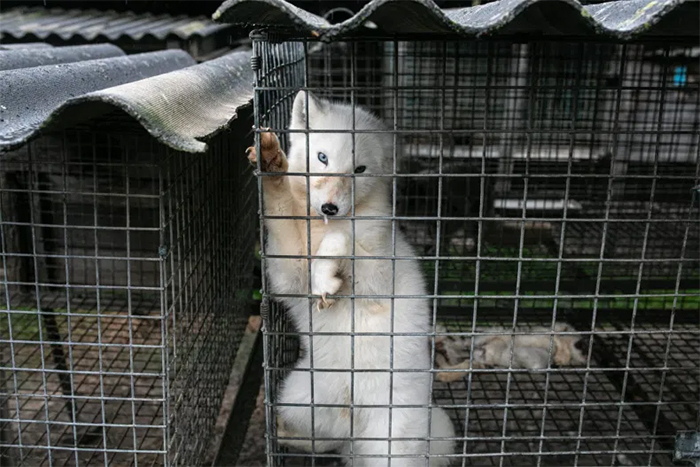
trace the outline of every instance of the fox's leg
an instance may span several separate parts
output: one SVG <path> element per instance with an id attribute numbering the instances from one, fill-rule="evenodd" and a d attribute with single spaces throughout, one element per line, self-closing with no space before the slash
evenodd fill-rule
<path id="1" fill-rule="evenodd" d="M 326 452 L 340 447 L 343 442 L 339 440 L 350 436 L 350 426 L 349 407 L 313 407 L 312 403 L 321 404 L 348 404 L 349 390 L 349 373 L 314 371 L 313 375 L 308 371 L 311 367 L 309 354 L 307 352 L 296 365 L 295 370 L 290 371 L 282 385 L 277 402 L 277 433 L 281 445 L 309 452 Z M 293 440 L 283 438 L 307 438 Z"/>
<path id="2" fill-rule="evenodd" d="M 248 160 L 255 165 L 260 157 L 261 172 L 276 174 L 262 176 L 263 202 L 265 216 L 294 216 L 294 199 L 291 192 L 289 176 L 284 175 L 288 170 L 288 162 L 285 154 L 282 150 L 275 134 L 271 132 L 264 132 L 260 134 L 260 156 L 254 146 L 247 149 Z M 265 225 L 267 233 L 266 253 L 272 255 L 303 255 L 302 247 L 305 243 L 301 237 L 296 220 L 290 219 L 273 219 L 265 218 Z M 306 271 L 305 260 L 297 259 L 291 259 L 269 258 L 267 270 L 275 272 L 269 276 L 275 293 L 297 293 L 296 287 L 300 282 L 300 276 Z"/>
<path id="3" fill-rule="evenodd" d="M 480 362 L 473 361 L 470 367 L 469 359 L 462 362 L 454 365 L 449 365 L 441 366 L 440 369 L 455 370 L 465 370 L 465 372 L 457 371 L 437 372 L 437 379 L 442 382 L 453 382 L 458 381 L 463 379 L 466 374 L 466 370 L 473 369 L 482 369 L 486 367 Z"/>
<path id="4" fill-rule="evenodd" d="M 288 168 L 288 162 L 285 154 L 280 147 L 279 142 L 275 134 L 271 132 L 264 132 L 260 134 L 260 145 L 261 155 L 260 162 L 261 172 L 277 174 L 273 176 L 263 176 L 262 181 L 264 200 L 265 215 L 292 215 L 289 178 L 283 174 L 287 172 Z M 248 159 L 253 165 L 257 165 L 258 155 L 255 146 L 251 146 L 246 151 Z"/>
<path id="5" fill-rule="evenodd" d="M 342 274 L 343 266 L 349 260 L 340 258 L 336 259 L 332 258 L 319 258 L 312 260 L 311 268 L 312 280 L 312 293 L 315 295 L 321 295 L 321 299 L 319 303 L 319 308 L 324 308 L 330 306 L 335 301 L 327 298 L 327 295 L 332 295 L 338 292 L 343 284 Z M 322 239 L 315 256 L 349 256 L 351 252 L 351 239 L 347 232 L 339 229 L 335 229 L 327 232 Z"/>

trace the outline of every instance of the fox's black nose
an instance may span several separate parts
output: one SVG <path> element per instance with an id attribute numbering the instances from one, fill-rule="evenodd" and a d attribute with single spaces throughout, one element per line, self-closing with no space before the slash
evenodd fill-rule
<path id="1" fill-rule="evenodd" d="M 338 207 L 335 205 L 330 203 L 326 203 L 321 206 L 321 210 L 323 214 L 332 216 L 338 213 Z"/>

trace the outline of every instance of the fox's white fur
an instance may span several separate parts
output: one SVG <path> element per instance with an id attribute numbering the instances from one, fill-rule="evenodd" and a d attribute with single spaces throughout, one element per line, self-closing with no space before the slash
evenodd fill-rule
<path id="1" fill-rule="evenodd" d="M 297 405 L 278 407 L 278 436 L 311 438 L 312 434 L 312 376 L 314 403 L 363 406 L 354 408 L 318 407 L 314 409 L 314 451 L 320 452 L 338 449 L 344 455 L 355 454 L 354 466 L 385 466 L 390 451 L 392 466 L 425 466 L 427 452 L 439 457 L 430 457 L 430 466 L 449 465 L 449 458 L 438 456 L 453 453 L 453 441 L 432 441 L 429 446 L 421 438 L 454 438 L 452 422 L 442 408 L 396 408 L 401 405 L 426 406 L 431 403 L 429 338 L 422 336 L 393 336 L 367 336 L 362 333 L 427 333 L 431 331 L 430 309 L 425 281 L 416 260 L 396 260 L 394 273 L 391 260 L 361 259 L 370 256 L 392 256 L 392 237 L 395 241 L 395 256 L 408 257 L 416 255 L 398 228 L 392 235 L 392 221 L 361 218 L 376 216 L 390 216 L 392 212 L 391 177 L 355 177 L 354 201 L 356 221 L 354 231 L 350 220 L 336 218 L 352 214 L 352 178 L 311 176 L 308 188 L 305 176 L 263 176 L 264 209 L 267 216 L 307 216 L 307 189 L 312 217 L 320 214 L 323 203 L 334 203 L 338 208 L 337 216 L 310 222 L 311 255 L 331 257 L 311 260 L 311 287 L 309 291 L 308 265 L 305 259 L 266 259 L 270 291 L 276 294 L 314 294 L 324 299 L 282 298 L 297 330 L 302 332 L 355 333 L 354 339 L 346 335 L 301 335 L 302 357 L 283 383 L 277 403 Z M 366 174 L 390 174 L 393 166 L 392 135 L 361 131 L 383 129 L 381 121 L 362 108 L 329 102 L 309 95 L 302 91 L 295 98 L 290 126 L 292 130 L 355 130 L 354 162 L 352 133 L 308 133 L 300 133 L 291 133 L 288 159 L 281 150 L 273 133 L 263 133 L 261 141 L 261 168 L 269 172 L 308 172 L 315 173 L 352 174 L 357 166 L 366 166 Z M 265 223 L 267 232 L 266 254 L 271 255 L 307 255 L 307 220 L 267 219 Z M 354 291 L 356 295 L 413 295 L 417 298 L 395 298 L 392 323 L 392 299 L 354 299 L 354 325 L 351 299 L 334 299 L 325 296 L 352 294 L 352 266 L 350 260 L 333 256 L 357 256 L 354 262 Z M 300 440 L 280 440 L 283 444 L 311 452 L 312 442 Z M 327 165 L 319 161 L 318 152 L 327 155 Z M 371 406 L 383 406 L 393 403 L 390 425 L 389 409 Z M 391 368 L 420 371 L 389 373 Z M 354 385 L 351 390 L 351 368 L 355 368 Z M 346 441 L 349 437 L 378 439 Z M 253 149 L 250 159 L 255 162 L 257 155 Z M 307 370 L 313 366 L 313 376 Z"/>

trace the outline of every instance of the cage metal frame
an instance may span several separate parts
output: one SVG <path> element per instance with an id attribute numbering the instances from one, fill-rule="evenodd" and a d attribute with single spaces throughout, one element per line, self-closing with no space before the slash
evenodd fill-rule
<path id="1" fill-rule="evenodd" d="M 422 130 L 413 128 L 399 128 L 398 106 L 400 86 L 387 86 L 385 82 L 375 82 L 375 102 L 385 99 L 385 105 L 394 107 L 391 132 L 394 136 L 393 173 L 387 175 L 392 178 L 393 212 L 389 219 L 394 233 L 398 223 L 421 220 L 436 222 L 435 248 L 431 253 L 403 259 L 397 256 L 369 258 L 391 261 L 410 259 L 435 263 L 432 292 L 423 298 L 432 299 L 432 321 L 434 331 L 424 336 L 432 342 L 431 353 L 435 356 L 435 339 L 442 336 L 469 337 L 489 334 L 477 329 L 478 315 L 483 316 L 482 304 L 490 302 L 496 304 L 483 308 L 491 319 L 507 325 L 510 329 L 511 347 L 509 368 L 475 369 L 473 360 L 465 371 L 466 393 L 461 394 L 466 401 L 462 403 L 456 402 L 452 385 L 434 390 L 451 400 L 450 407 L 465 416 L 459 421 L 463 428 L 468 429 L 470 415 L 485 410 L 501 410 L 500 429 L 488 436 L 458 436 L 457 440 L 463 443 L 461 452 L 454 455 L 464 465 L 535 465 L 552 465 L 562 465 L 570 460 L 575 465 L 639 465 L 642 464 L 624 464 L 629 456 L 637 456 L 633 462 L 640 462 L 646 465 L 668 465 L 673 450 L 671 433 L 683 428 L 700 430 L 697 396 L 699 383 L 693 375 L 692 355 L 700 355 L 696 344 L 699 334 L 697 315 L 692 310 L 699 293 L 693 289 L 698 280 L 693 274 L 687 275 L 689 269 L 694 273 L 698 263 L 695 253 L 698 248 L 700 225 L 698 214 L 699 194 L 690 189 L 686 190 L 685 207 L 660 218 L 653 216 L 654 197 L 665 194 L 658 186 L 663 182 L 670 184 L 686 183 L 687 188 L 697 187 L 700 182 L 700 134 L 697 121 L 689 129 L 679 130 L 677 120 L 672 121 L 669 128 L 662 128 L 663 110 L 651 111 L 657 119 L 649 123 L 653 128 L 640 131 L 634 129 L 621 130 L 618 117 L 622 114 L 622 107 L 634 102 L 622 94 L 631 91 L 655 91 L 661 93 L 655 99 L 663 109 L 666 93 L 678 91 L 669 85 L 669 74 L 667 69 L 662 74 L 662 82 L 655 81 L 645 84 L 625 82 L 624 78 L 612 83 L 613 98 L 608 111 L 612 118 L 609 122 L 610 147 L 615 155 L 624 142 L 624 136 L 639 134 L 655 137 L 652 174 L 627 173 L 615 166 L 615 162 L 627 168 L 630 161 L 629 150 L 626 156 L 612 157 L 609 165 L 600 173 L 574 173 L 574 138 L 577 133 L 575 110 L 569 122 L 572 126 L 557 131 L 570 141 L 565 146 L 564 198 L 559 211 L 552 215 L 542 211 L 531 216 L 527 207 L 529 182 L 552 177 L 548 173 L 538 174 L 527 171 L 527 165 L 532 162 L 529 155 L 533 150 L 533 140 L 538 134 L 530 124 L 523 132 L 527 142 L 526 173 L 516 174 L 502 164 L 493 172 L 487 170 L 487 148 L 484 143 L 475 157 L 480 168 L 477 173 L 445 173 L 442 168 L 446 166 L 447 136 L 492 131 L 485 112 L 482 119 L 483 128 L 465 129 L 446 129 L 444 113 L 437 112 L 439 129 Z M 265 131 L 275 131 L 285 147 L 287 133 L 297 130 L 287 130 L 286 121 L 289 115 L 291 98 L 299 89 L 323 94 L 325 90 L 340 94 L 353 106 L 358 102 L 371 107 L 372 97 L 363 99 L 362 94 L 372 87 L 359 84 L 361 77 L 377 72 L 377 62 L 372 62 L 365 71 L 358 65 L 362 60 L 383 59 L 393 64 L 393 83 L 398 83 L 399 44 L 418 40 L 437 46 L 438 59 L 442 47 L 442 83 L 436 78 L 437 83 L 430 89 L 440 95 L 440 103 L 444 105 L 449 87 L 444 86 L 447 73 L 445 56 L 448 44 L 468 43 L 433 37 L 387 37 L 348 39 L 340 43 L 321 43 L 315 39 L 276 31 L 258 31 L 252 34 L 254 48 L 256 148 L 259 152 L 259 134 Z M 322 257 L 312 255 L 300 256 L 271 256 L 264 251 L 264 219 L 273 217 L 261 214 L 260 221 L 263 274 L 263 303 L 265 363 L 265 403 L 267 419 L 267 448 L 269 465 L 293 464 L 301 460 L 319 466 L 337 458 L 337 454 L 316 452 L 308 459 L 305 454 L 284 451 L 277 443 L 275 420 L 276 391 L 280 381 L 298 350 L 294 340 L 301 333 L 289 328 L 284 318 L 284 311 L 274 302 L 278 297 L 267 288 L 265 262 L 267 258 L 303 259 L 307 261 Z M 446 180 L 467 180 L 471 178 L 479 180 L 480 195 L 478 212 L 470 218 L 479 224 L 474 254 L 440 254 L 440 223 L 466 220 L 469 215 L 451 217 L 442 215 L 443 185 Z M 538 321 L 549 328 L 548 367 L 540 370 L 513 368 L 513 339 L 518 335 L 528 335 L 529 331 L 516 331 L 516 326 L 523 318 L 528 326 Z M 437 170 L 430 173 L 402 173 L 397 170 L 398 138 L 406 134 L 438 134 Z M 438 186 L 435 206 L 438 215 L 397 215 L 397 181 L 405 181 L 436 178 Z M 588 342 L 584 349 L 587 362 L 584 368 L 557 368 L 552 365 L 552 349 L 554 337 L 568 333 L 555 333 L 554 326 L 560 318 L 574 324 L 575 331 L 568 334 L 585 337 Z M 475 262 L 476 274 L 473 284 L 474 291 L 467 300 L 439 290 L 439 264 L 451 261 Z M 684 149 L 690 154 L 689 165 L 696 170 L 690 174 L 659 174 L 661 138 L 682 133 L 688 134 L 691 140 Z M 562 225 L 557 233 L 558 242 L 548 246 L 558 252 L 553 258 L 535 257 L 528 258 L 523 255 L 525 240 L 525 223 L 545 222 L 560 221 Z M 486 243 L 484 223 L 507 222 L 519 223 L 518 234 L 517 256 L 509 258 L 499 255 L 482 255 Z M 510 215 L 497 215 L 487 203 L 485 179 L 502 180 L 501 189 L 512 180 L 523 179 L 521 202 Z M 577 219 L 569 216 L 574 184 L 578 180 L 584 182 L 601 181 L 605 194 L 602 198 L 602 211 Z M 639 66 L 647 43 L 617 43 L 571 40 L 570 49 L 581 54 L 586 47 L 614 48 L 619 55 L 615 64 L 622 78 L 633 66 Z M 504 296 L 487 287 L 480 292 L 480 266 L 496 261 L 518 264 L 514 291 Z M 567 225 L 600 226 L 601 236 L 597 245 L 597 254 L 576 258 L 566 254 L 565 239 Z M 681 233 L 671 238 L 682 240 L 677 256 L 647 258 L 644 253 L 649 249 L 652 226 L 675 225 L 679 226 Z M 519 424 L 520 420 L 508 420 L 508 410 L 542 410 L 537 435 L 523 437 L 523 444 L 512 452 L 506 449 L 507 443 L 513 439 L 511 423 Z M 572 445 L 567 449 L 545 449 L 547 444 L 558 438 L 546 432 L 547 411 L 554 412 L 567 409 L 578 413 L 577 419 L 573 421 L 574 435 L 558 437 Z M 548 280 L 554 283 L 554 289 L 544 293 L 530 294 L 523 285 L 524 265 L 536 262 L 551 263 L 556 266 L 555 275 Z M 640 257 L 626 258 L 609 254 L 606 243 L 613 243 L 636 223 L 644 225 Z M 613 202 L 620 192 L 625 190 L 624 182 L 630 185 L 648 183 L 652 186 L 639 197 L 649 196 L 649 202 L 640 201 L 635 211 L 638 216 L 626 218 L 617 210 L 625 210 Z M 474 403 L 474 395 L 480 388 L 479 378 L 486 378 L 490 375 L 495 378 L 505 375 L 505 400 L 499 403 Z M 512 389 L 524 384 L 522 378 L 544 378 L 544 393 L 540 402 L 526 401 L 516 404 L 509 401 Z M 557 392 L 550 388 L 555 378 L 566 377 L 582 377 L 583 396 L 568 403 L 557 400 Z M 584 429 L 584 421 L 596 409 L 603 412 L 610 409 L 614 414 L 611 422 L 613 433 L 594 435 Z M 561 287 L 567 266 L 579 269 L 590 265 L 594 266 L 593 277 L 576 278 L 584 292 L 570 292 Z M 628 265 L 636 273 L 633 279 L 620 290 L 603 274 L 604 268 L 616 265 Z M 645 270 L 670 263 L 672 273 L 666 274 L 668 280 L 658 287 L 668 289 L 664 293 L 654 290 L 655 281 L 644 278 Z M 484 77 L 488 80 L 494 70 L 494 61 L 500 58 L 495 52 L 493 42 L 487 40 L 482 43 L 487 50 L 487 54 L 476 58 L 487 62 L 487 72 Z M 393 52 L 379 57 L 363 56 L 358 50 L 375 47 L 377 43 L 393 44 Z M 599 379 L 605 380 L 602 384 L 610 390 L 608 402 L 590 402 L 585 398 L 594 396 L 587 391 L 599 396 L 592 388 Z M 599 55 L 595 55 L 587 62 L 579 55 L 571 61 L 579 66 L 595 63 L 594 76 L 600 78 L 603 65 Z M 678 371 L 688 371 L 692 374 L 679 390 L 666 388 L 667 381 L 678 381 Z M 452 301 L 465 310 L 459 319 L 441 310 L 446 307 L 440 303 Z M 437 318 L 452 320 L 454 327 L 443 334 L 434 329 Z M 308 172 L 287 174 L 307 178 L 316 175 L 353 178 L 353 199 L 355 174 L 313 174 Z M 684 362 L 683 357 L 674 356 L 678 350 L 671 345 L 676 338 L 682 340 L 681 346 L 691 357 Z M 475 443 L 496 443 L 494 448 L 481 453 L 468 451 Z M 651 49 L 662 51 L 662 58 L 670 59 L 672 45 L 661 43 Z M 612 443 L 607 449 L 583 448 L 597 439 Z M 335 298 L 381 298 L 393 300 L 398 297 L 393 292 L 377 297 L 356 296 L 352 294 Z M 635 440 L 651 439 L 651 446 L 632 448 L 625 446 Z M 533 45 L 524 46 L 517 41 L 505 41 L 511 47 L 516 47 L 523 52 L 532 52 Z M 259 173 L 258 192 L 262 213 L 264 201 L 261 178 L 270 174 Z M 487 83 L 484 87 L 486 103 L 498 91 Z M 531 78 L 532 71 L 522 71 L 509 78 L 514 80 Z M 307 215 L 297 219 L 308 221 L 321 218 L 310 212 L 307 192 Z M 673 407 L 681 407 L 690 417 L 680 421 Z M 688 91 L 698 106 L 698 89 L 690 84 Z M 643 427 L 638 435 L 628 433 L 635 424 Z M 525 84 L 524 88 L 530 93 L 537 91 L 537 85 Z M 644 372 L 661 372 L 660 379 L 650 378 Z M 602 320 L 613 320 L 609 328 L 597 326 Z M 552 56 L 535 52 L 533 57 L 552 60 Z M 665 345 L 661 351 L 653 341 L 660 337 Z M 527 453 L 526 442 L 535 442 L 537 447 Z M 339 59 L 337 47 L 346 47 L 346 54 Z M 309 284 L 308 295 L 292 295 L 296 298 L 313 298 Z M 580 130 L 582 134 L 596 136 L 597 130 Z M 661 310 L 653 310 L 653 306 L 654 299 L 662 303 Z M 398 336 L 398 333 L 369 333 L 368 335 Z M 314 64 L 314 56 L 320 50 L 322 55 L 320 61 Z M 664 402 L 664 394 L 674 394 L 672 401 Z M 515 85 L 505 85 L 503 91 L 514 91 Z M 348 65 L 340 67 L 339 78 L 334 71 L 339 63 Z M 534 104 L 533 94 L 528 94 L 526 103 Z M 452 79 L 455 84 L 460 74 L 455 69 Z M 567 89 L 576 93 L 579 88 L 569 84 Z M 359 406 L 351 402 L 347 408 L 351 411 Z M 598 84 L 593 87 L 595 97 L 600 91 Z M 345 218 L 352 220 L 354 233 L 354 212 Z M 454 84 L 455 92 L 466 89 Z M 498 306 L 498 301 L 509 302 L 507 306 Z M 312 403 L 314 407 L 336 406 Z M 554 458 L 555 464 L 548 464 L 547 458 Z M 512 163 L 513 159 L 506 156 L 502 160 Z M 390 372 L 411 371 L 391 368 Z M 557 43 L 543 40 L 544 46 Z M 473 355 L 474 339 L 468 354 Z M 427 70 L 438 77 L 440 71 Z M 320 130 L 300 130 L 302 134 Z M 671 189 L 670 193 L 676 194 L 684 192 Z M 354 255 L 342 258 L 354 261 Z M 533 308 L 522 314 L 521 308 Z M 539 299 L 545 306 L 535 306 Z M 383 175 L 363 174 L 358 177 Z M 687 47 L 689 43 L 682 43 L 679 47 Z M 564 461 L 556 456 L 567 456 Z M 344 130 L 331 130 L 338 134 Z M 546 126 L 539 133 L 549 130 Z M 430 372 L 440 371 L 433 367 Z M 612 394 L 618 393 L 617 401 Z M 580 72 L 574 80 L 580 79 Z"/>
<path id="2" fill-rule="evenodd" d="M 207 435 L 214 427 L 249 311 L 254 259 L 254 194 L 250 195 L 253 178 L 246 164 L 228 155 L 243 151 L 252 139 L 250 114 L 242 110 L 237 120 L 209 140 L 209 149 L 203 154 L 187 154 L 162 145 L 123 112 L 118 111 L 41 135 L 16 151 L 0 155 L 4 159 L 0 177 L 0 239 L 2 262 L 0 309 L 2 352 L 1 457 L 12 465 L 89 465 L 93 463 L 128 465 L 192 465 L 200 462 L 212 447 Z"/>

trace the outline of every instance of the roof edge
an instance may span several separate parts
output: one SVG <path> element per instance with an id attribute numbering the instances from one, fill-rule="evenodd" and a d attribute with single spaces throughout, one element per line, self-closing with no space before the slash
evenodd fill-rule
<path id="1" fill-rule="evenodd" d="M 372 21 L 387 33 L 440 33 L 469 37 L 508 35 L 514 32 L 558 36 L 596 35 L 619 40 L 628 40 L 636 37 L 658 34 L 658 24 L 685 4 L 691 9 L 693 2 L 685 0 L 620 0 L 584 6 L 577 0 L 501 0 L 483 5 L 442 10 L 431 0 L 373 0 L 350 18 L 340 23 L 330 24 L 324 19 L 297 7 L 284 0 L 226 0 L 213 15 L 214 21 L 270 28 L 292 28 L 327 41 L 338 40 L 357 33 L 367 21 Z M 688 19 L 684 28 L 665 28 L 665 32 L 681 36 L 698 33 L 700 22 L 697 17 Z M 562 30 L 563 24 L 569 30 Z"/>
<path id="2" fill-rule="evenodd" d="M 6 151 L 16 149 L 38 135 L 55 127 L 59 127 L 66 121 L 85 120 L 86 116 L 94 115 L 88 109 L 102 104 L 108 108 L 125 112 L 158 141 L 176 150 L 192 153 L 203 153 L 209 148 L 205 140 L 224 129 L 239 117 L 239 110 L 251 104 L 253 95 L 253 76 L 250 64 L 250 51 L 238 51 L 210 61 L 131 82 L 87 93 L 67 100 L 53 110 L 29 133 L 5 145 L 2 149 Z"/>

